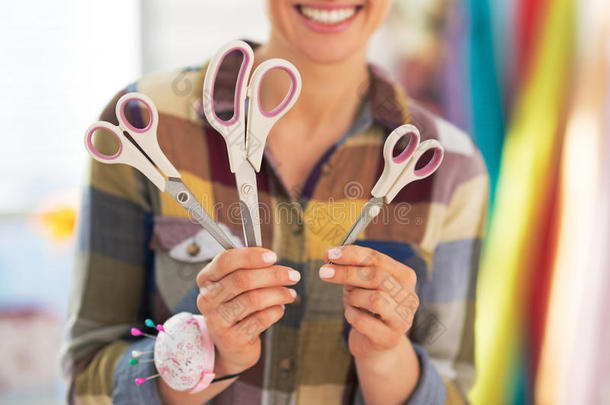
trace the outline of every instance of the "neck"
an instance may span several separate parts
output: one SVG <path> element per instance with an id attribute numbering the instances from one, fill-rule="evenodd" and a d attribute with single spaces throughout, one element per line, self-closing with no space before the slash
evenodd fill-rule
<path id="1" fill-rule="evenodd" d="M 272 34 L 268 43 L 258 48 L 255 53 L 255 65 L 269 58 L 283 58 L 293 63 L 299 71 L 302 81 L 302 89 L 298 100 L 292 108 L 281 121 L 285 124 L 296 123 L 307 127 L 310 134 L 315 134 L 317 129 L 330 126 L 334 127 L 343 122 L 349 125 L 369 84 L 369 78 L 366 60 L 366 48 L 356 52 L 345 60 L 333 63 L 319 63 L 297 52 L 283 40 Z M 261 95 L 263 106 L 267 109 L 271 109 L 281 101 L 288 90 L 289 83 L 286 78 L 279 79 L 282 73 L 278 72 L 278 76 L 274 76 L 274 80 L 264 80 L 262 84 Z"/>

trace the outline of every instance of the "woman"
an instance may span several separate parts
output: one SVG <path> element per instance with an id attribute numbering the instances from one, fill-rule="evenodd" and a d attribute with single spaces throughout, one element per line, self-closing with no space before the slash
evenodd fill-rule
<path id="1" fill-rule="evenodd" d="M 275 403 L 462 404 L 473 379 L 473 316 L 477 261 L 487 202 L 487 175 L 480 155 L 467 136 L 409 101 L 395 84 L 366 62 L 367 42 L 389 13 L 390 0 L 318 1 L 267 0 L 271 29 L 269 42 L 255 47 L 255 65 L 274 56 L 287 59 L 299 69 L 304 84 L 299 100 L 271 131 L 258 181 L 264 248 L 240 248 L 222 252 L 215 244 L 202 243 L 206 235 L 173 200 L 157 191 L 142 175 L 126 166 L 92 163 L 91 183 L 83 210 L 69 338 L 63 360 L 71 377 L 70 397 L 76 401 L 163 404 L 237 403 L 242 404 Z M 206 67 L 143 78 L 126 90 L 148 94 L 160 110 L 159 143 L 203 205 L 233 235 L 241 235 L 241 224 L 235 219 L 237 195 L 223 140 L 206 122 L 201 111 L 201 90 Z M 205 315 L 216 350 L 215 376 L 241 373 L 238 377 L 216 382 L 198 394 L 175 392 L 160 379 L 136 387 L 132 380 L 156 373 L 151 363 L 129 366 L 131 350 L 151 351 L 154 341 L 146 339 L 131 340 L 127 331 L 149 317 L 160 323 L 181 310 Z M 356 216 L 383 168 L 381 153 L 386 135 L 403 123 L 416 124 L 424 139 L 437 137 L 446 148 L 445 161 L 435 175 L 404 188 L 376 223 L 370 225 L 355 247 L 336 248 Z M 262 103 L 269 110 L 285 95 L 287 80 L 279 74 L 263 82 Z M 227 60 L 219 75 L 215 94 L 230 100 L 239 60 Z M 101 117 L 114 122 L 115 98 Z M 131 119 L 140 119 L 136 110 Z"/>

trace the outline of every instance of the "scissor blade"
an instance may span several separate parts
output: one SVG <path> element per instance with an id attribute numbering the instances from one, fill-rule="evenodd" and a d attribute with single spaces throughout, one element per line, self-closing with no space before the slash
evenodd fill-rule
<path id="1" fill-rule="evenodd" d="M 225 249 L 230 249 L 236 247 L 229 237 L 201 206 L 195 197 L 181 180 L 177 178 L 170 177 L 166 182 L 166 190 L 203 228 L 207 230 L 214 239 Z"/>
<path id="2" fill-rule="evenodd" d="M 262 245 L 258 199 L 257 190 L 256 173 L 252 165 L 245 159 L 235 173 L 238 195 L 245 241 L 247 247 L 258 246 Z"/>
<path id="3" fill-rule="evenodd" d="M 383 198 L 371 198 L 364 206 L 359 217 L 352 226 L 339 246 L 349 245 L 354 243 L 358 237 L 370 223 L 378 214 L 380 209 L 383 205 Z"/>

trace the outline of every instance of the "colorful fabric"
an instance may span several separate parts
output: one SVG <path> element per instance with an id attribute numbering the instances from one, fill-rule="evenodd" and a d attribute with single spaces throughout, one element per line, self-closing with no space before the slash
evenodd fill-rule
<path id="1" fill-rule="evenodd" d="M 573 18 L 572 0 L 559 0 L 550 3 L 531 74 L 514 110 L 514 116 L 506 137 L 502 158 L 502 166 L 490 229 L 481 263 L 481 277 L 478 288 L 479 296 L 477 342 L 477 369 L 481 372 L 472 396 L 475 404 L 516 404 L 529 403 L 533 390 L 532 366 L 538 354 L 532 352 L 529 320 L 545 318 L 544 309 L 534 297 L 538 294 L 545 294 L 545 284 L 551 276 L 544 264 L 546 256 L 554 257 L 552 234 L 548 235 L 552 212 L 552 200 L 556 198 L 554 181 L 558 168 L 558 147 L 561 143 L 566 92 L 569 88 L 566 79 L 570 70 Z M 535 281 L 542 281 L 543 285 L 535 285 Z"/>
<path id="2" fill-rule="evenodd" d="M 496 186 L 499 174 L 502 148 L 504 137 L 504 121 L 502 109 L 502 101 L 495 64 L 493 45 L 493 39 L 490 20 L 489 0 L 467 0 L 470 11 L 471 27 L 469 53 L 469 64 L 470 74 L 466 82 L 471 87 L 473 136 L 483 155 L 490 175 L 490 203 L 493 207 Z"/>
<path id="3" fill-rule="evenodd" d="M 284 317 L 261 336 L 263 344 L 261 360 L 210 402 L 215 404 L 314 403 L 357 403 L 362 400 L 353 359 L 345 343 L 349 327 L 343 318 L 342 287 L 321 281 L 317 275 L 326 249 L 337 245 L 357 217 L 383 167 L 382 150 L 385 137 L 398 125 L 410 122 L 419 128 L 423 139 L 437 138 L 447 149 L 443 165 L 433 176 L 407 186 L 367 229 L 357 243 L 379 250 L 412 267 L 418 276 L 417 289 L 421 303 L 409 335 L 420 360 L 422 375 L 408 404 L 465 403 L 465 394 L 473 382 L 473 328 L 478 260 L 485 223 L 489 181 L 481 155 L 467 135 L 408 100 L 399 87 L 371 65 L 371 85 L 351 129 L 319 159 L 294 200 L 277 176 L 277 168 L 291 156 L 271 157 L 266 150 L 258 180 L 263 245 L 277 252 L 280 264 L 293 267 L 303 275 L 296 287 L 299 299 L 287 306 Z M 125 165 L 104 165 L 92 160 L 90 180 L 80 220 L 80 239 L 69 323 L 69 338 L 64 348 L 63 363 L 71 381 L 71 403 L 160 403 L 153 381 L 136 388 L 133 379 L 156 374 L 151 363 L 128 366 L 130 350 L 150 351 L 154 340 L 129 337 L 130 327 L 141 326 L 147 317 L 159 324 L 180 311 L 197 312 L 195 275 L 217 251 L 214 246 L 200 245 L 200 261 L 185 259 L 189 253 L 177 247 L 189 245 L 202 230 L 174 200 L 159 191 L 138 172 Z M 229 169 L 224 139 L 206 123 L 201 110 L 201 89 L 206 68 L 196 68 L 145 77 L 127 89 L 151 96 L 159 110 L 159 144 L 209 214 L 239 238 L 242 232 L 234 177 Z M 219 73 L 216 94 L 231 100 L 237 61 L 227 61 Z M 107 107 L 101 118 L 115 123 L 114 105 L 122 92 Z M 96 139 L 99 151 L 110 146 Z M 139 118 L 139 110 L 132 110 L 132 119 Z"/>
<path id="4" fill-rule="evenodd" d="M 610 41 L 610 2 L 574 2 L 572 13 L 579 16 L 578 21 L 587 30 L 577 30 L 574 43 L 581 44 L 574 65 L 574 87 L 570 93 L 570 110 L 566 117 L 567 121 L 561 156 L 560 176 L 561 184 L 558 200 L 557 253 L 552 264 L 553 278 L 549 284 L 548 307 L 545 329 L 541 330 L 540 361 L 539 372 L 536 377 L 535 395 L 536 405 L 562 405 L 575 403 L 606 404 L 610 398 L 610 374 L 608 342 L 608 287 L 610 283 L 608 244 L 610 236 L 610 167 L 608 158 L 610 151 L 610 136 L 608 124 L 610 112 L 610 59 L 607 52 Z M 580 336 L 587 336 L 585 346 L 578 343 Z"/>

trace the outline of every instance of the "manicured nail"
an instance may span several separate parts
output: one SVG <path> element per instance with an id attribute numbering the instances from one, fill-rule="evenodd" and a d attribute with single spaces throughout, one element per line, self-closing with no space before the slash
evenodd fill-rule
<path id="1" fill-rule="evenodd" d="M 288 271 L 288 276 L 291 281 L 299 281 L 301 277 L 300 273 L 297 271 L 292 269 Z"/>
<path id="2" fill-rule="evenodd" d="M 341 255 L 341 249 L 339 248 L 333 248 L 328 250 L 328 255 L 329 259 L 333 260 L 334 259 L 338 259 Z"/>
<path id="3" fill-rule="evenodd" d="M 292 289 L 288 288 L 290 289 L 288 289 L 290 294 L 293 298 L 296 297 L 297 293 L 296 290 Z"/>
<path id="4" fill-rule="evenodd" d="M 330 278 L 334 276 L 335 272 L 335 271 L 333 268 L 324 266 L 320 268 L 319 272 L 319 276 L 322 278 Z"/>
<path id="5" fill-rule="evenodd" d="M 277 255 L 273 252 L 264 252 L 262 256 L 264 262 L 269 264 L 273 263 L 277 261 Z"/>

